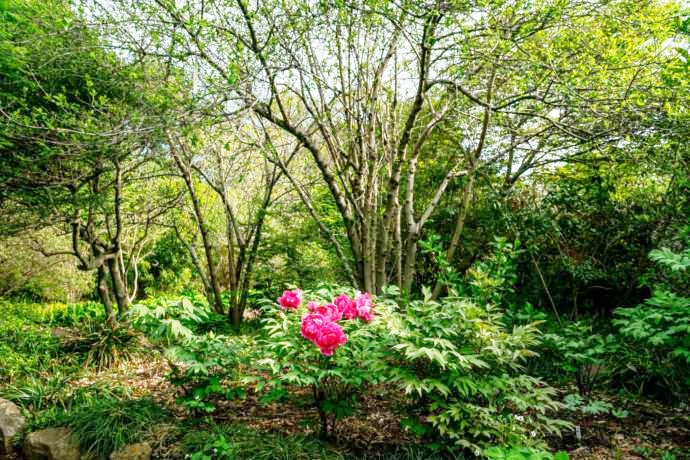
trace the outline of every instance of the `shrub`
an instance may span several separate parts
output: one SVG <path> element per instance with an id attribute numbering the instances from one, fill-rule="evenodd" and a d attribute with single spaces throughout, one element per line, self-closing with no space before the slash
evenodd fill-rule
<path id="1" fill-rule="evenodd" d="M 128 312 L 128 319 L 138 328 L 142 330 L 151 338 L 168 345 L 180 343 L 193 338 L 195 334 L 210 330 L 209 323 L 218 324 L 228 324 L 226 318 L 212 311 L 208 304 L 202 297 L 194 295 L 187 295 L 177 299 L 153 298 L 133 305 Z"/>
<path id="2" fill-rule="evenodd" d="M 231 398 L 245 393 L 236 387 L 237 369 L 245 350 L 249 349 L 252 341 L 244 336 L 233 337 L 215 333 L 214 329 L 227 330 L 230 324 L 227 318 L 212 311 L 205 298 L 188 291 L 184 296 L 176 300 L 158 298 L 136 304 L 129 311 L 128 316 L 137 327 L 144 331 L 155 341 L 166 347 L 164 354 L 173 370 L 170 376 L 171 382 L 182 390 L 182 394 L 177 401 L 180 405 L 197 413 L 209 413 L 214 411 L 216 406 L 213 400 L 218 397 Z"/>
<path id="3" fill-rule="evenodd" d="M 489 460 L 568 460 L 569 458 L 568 454 L 564 452 L 558 452 L 555 455 L 548 451 L 531 447 L 517 446 L 494 446 L 484 450 L 483 455 Z"/>
<path id="4" fill-rule="evenodd" d="M 680 252 L 674 252 L 667 249 L 651 251 L 650 257 L 657 262 L 665 275 L 662 281 L 654 287 L 651 297 L 642 304 L 632 308 L 620 308 L 614 311 L 617 318 L 613 323 L 619 327 L 622 338 L 626 344 L 625 350 L 626 372 L 632 374 L 628 380 L 637 384 L 640 393 L 655 383 L 662 392 L 681 398 L 690 394 L 690 298 L 687 294 L 687 287 L 690 283 L 690 249 Z"/>
<path id="5" fill-rule="evenodd" d="M 197 412 L 213 412 L 216 408 L 212 398 L 221 397 L 229 399 L 244 395 L 244 391 L 236 385 L 238 377 L 238 367 L 244 356 L 244 351 L 252 347 L 250 339 L 231 337 L 218 335 L 211 332 L 204 335 L 197 335 L 178 346 L 169 347 L 164 354 L 169 361 L 172 369 L 171 379 L 172 383 L 182 388 L 184 394 L 177 399 L 179 405 Z"/>
<path id="6" fill-rule="evenodd" d="M 397 354 L 394 377 L 405 392 L 415 398 L 419 417 L 407 419 L 406 425 L 420 434 L 436 433 L 448 441 L 479 454 L 489 444 L 521 444 L 540 445 L 544 435 L 558 434 L 569 424 L 550 418 L 550 413 L 562 407 L 553 399 L 556 392 L 542 381 L 522 373 L 524 361 L 536 354 L 531 350 L 538 344 L 538 324 L 533 323 L 507 330 L 502 326 L 503 313 L 493 306 L 482 307 L 464 298 L 450 297 L 437 301 L 432 300 L 430 291 L 426 288 L 424 300 L 410 302 L 398 319 L 393 316 L 387 327 L 395 337 L 397 344 L 393 347 Z"/>
<path id="7" fill-rule="evenodd" d="M 580 394 L 586 397 L 590 397 L 593 391 L 608 383 L 618 366 L 621 339 L 613 334 L 602 334 L 593 332 L 594 325 L 592 321 L 578 321 L 563 325 L 552 323 L 553 331 L 543 335 L 542 345 L 539 349 L 541 354 L 539 361 L 545 368 L 540 369 L 541 372 L 560 381 L 569 383 L 574 380 Z"/>
<path id="8" fill-rule="evenodd" d="M 264 313 L 266 338 L 261 351 L 266 355 L 257 363 L 269 372 L 268 382 L 261 382 L 257 387 L 260 391 L 266 384 L 269 388 L 268 399 L 281 398 L 287 394 L 286 384 L 309 388 L 313 396 L 313 402 L 320 416 L 321 434 L 325 437 L 333 437 L 336 419 L 352 413 L 358 397 L 367 385 L 378 383 L 386 379 L 384 358 L 385 342 L 378 308 L 373 309 L 373 300 L 369 294 L 354 293 L 351 289 L 324 288 L 314 291 L 286 291 L 279 300 L 281 308 L 270 302 Z"/>

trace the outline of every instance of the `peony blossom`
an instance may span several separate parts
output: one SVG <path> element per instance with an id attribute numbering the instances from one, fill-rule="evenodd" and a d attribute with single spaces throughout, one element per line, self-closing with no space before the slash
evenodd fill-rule
<path id="1" fill-rule="evenodd" d="M 285 290 L 281 296 L 277 300 L 281 307 L 281 309 L 297 309 L 301 305 L 302 301 L 302 292 L 299 288 L 294 290 Z"/>
<path id="2" fill-rule="evenodd" d="M 322 315 L 331 321 L 336 322 L 342 319 L 343 314 L 337 306 L 333 304 L 324 304 L 315 309 L 314 312 Z"/>
<path id="3" fill-rule="evenodd" d="M 342 327 L 338 324 L 334 322 L 324 322 L 318 330 L 314 343 L 318 346 L 321 352 L 325 356 L 332 356 L 338 347 L 347 343 L 347 337 L 343 331 Z"/>
<path id="4" fill-rule="evenodd" d="M 355 301 L 356 305 L 357 313 L 360 318 L 366 322 L 370 322 L 373 318 L 373 301 L 370 293 L 366 292 L 366 293 L 357 292 L 355 296 Z"/>
<path id="5" fill-rule="evenodd" d="M 309 313 L 311 314 L 306 314 L 302 317 L 301 330 L 301 335 L 308 340 L 315 342 L 319 331 L 325 322 L 329 322 L 329 320 L 322 315 L 317 313 Z"/>
<path id="6" fill-rule="evenodd" d="M 337 306 L 343 317 L 349 320 L 355 319 L 358 315 L 355 301 L 346 294 L 341 294 L 334 299 L 333 303 Z"/>
<path id="7" fill-rule="evenodd" d="M 309 301 L 307 305 L 307 309 L 311 312 L 314 312 L 319 306 L 318 302 L 311 300 L 313 301 Z"/>

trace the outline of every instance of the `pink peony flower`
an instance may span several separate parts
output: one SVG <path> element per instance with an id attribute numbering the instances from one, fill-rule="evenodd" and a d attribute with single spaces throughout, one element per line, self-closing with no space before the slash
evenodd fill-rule
<path id="1" fill-rule="evenodd" d="M 285 290 L 281 296 L 277 300 L 281 307 L 281 309 L 297 309 L 302 302 L 302 292 L 299 288 L 294 290 Z"/>
<path id="2" fill-rule="evenodd" d="M 356 292 L 355 299 L 357 314 L 360 318 L 366 322 L 370 322 L 373 318 L 373 301 L 370 293 L 366 292 L 367 293 Z"/>
<path id="3" fill-rule="evenodd" d="M 311 300 L 313 301 L 309 301 L 307 305 L 307 309 L 311 312 L 314 312 L 319 306 L 318 302 Z"/>
<path id="4" fill-rule="evenodd" d="M 331 321 L 336 322 L 342 319 L 343 314 L 337 306 L 333 304 L 324 304 L 315 309 L 314 312 L 322 315 Z"/>
<path id="5" fill-rule="evenodd" d="M 347 337 L 339 324 L 332 322 L 326 322 L 321 325 L 318 331 L 314 342 L 319 348 L 321 352 L 324 356 L 332 356 L 338 347 L 347 343 Z"/>
<path id="6" fill-rule="evenodd" d="M 345 294 L 341 294 L 335 298 L 333 302 L 338 308 L 341 313 L 346 319 L 350 320 L 354 319 L 358 316 L 356 304 L 354 300 Z"/>
<path id="7" fill-rule="evenodd" d="M 330 321 L 322 315 L 317 313 L 304 314 L 302 318 L 301 329 L 301 335 L 308 340 L 315 342 L 318 334 L 323 324 Z"/>

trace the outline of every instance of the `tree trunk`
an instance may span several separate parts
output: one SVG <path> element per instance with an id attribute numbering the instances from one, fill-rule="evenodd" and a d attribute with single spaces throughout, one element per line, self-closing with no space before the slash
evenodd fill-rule
<path id="1" fill-rule="evenodd" d="M 112 302 L 109 290 L 107 278 L 107 269 L 105 265 L 98 266 L 97 275 L 97 287 L 100 300 L 104 306 L 106 317 L 106 321 L 111 327 L 117 322 L 112 308 Z"/>
<path id="2" fill-rule="evenodd" d="M 192 203 L 197 223 L 201 236 L 207 264 L 209 284 L 212 290 L 213 298 L 213 306 L 216 312 L 220 314 L 224 314 L 221 292 L 216 271 L 216 267 L 213 258 L 208 228 L 203 216 L 200 202 L 196 193 L 192 179 L 190 169 L 183 162 L 175 148 L 171 147 L 171 152 L 175 161 L 188 189 Z"/>
<path id="3" fill-rule="evenodd" d="M 116 302 L 118 307 L 118 314 L 121 318 L 128 310 L 129 306 L 129 297 L 127 291 L 125 282 L 123 277 L 124 275 L 119 265 L 117 257 L 108 259 L 108 270 L 110 274 L 115 295 Z"/>
<path id="4" fill-rule="evenodd" d="M 453 235 L 445 256 L 447 263 L 451 265 L 459 244 L 464 228 L 473 192 L 474 178 L 474 171 L 471 171 L 468 178 L 468 182 L 464 192 L 462 206 L 458 215 Z M 438 280 L 433 291 L 432 298 L 437 298 L 440 294 L 444 286 L 442 282 Z"/>

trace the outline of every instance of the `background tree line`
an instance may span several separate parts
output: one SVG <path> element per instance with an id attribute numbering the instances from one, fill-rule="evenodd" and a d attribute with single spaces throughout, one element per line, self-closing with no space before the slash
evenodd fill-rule
<path id="1" fill-rule="evenodd" d="M 688 99 L 687 23 L 678 4 L 655 1 L 547 2 L 314 2 L 234 1 L 85 3 L 78 8 L 61 1 L 44 3 L 12 0 L 2 4 L 0 79 L 0 202 L 3 270 L 0 293 L 48 297 L 42 284 L 63 287 L 52 295 L 98 296 L 112 320 L 139 296 L 188 288 L 202 290 L 215 310 L 238 324 L 256 292 L 276 292 L 286 283 L 344 282 L 374 292 L 395 284 L 414 297 L 426 284 L 437 297 L 487 253 L 497 235 L 522 244 L 516 259 L 520 300 L 573 316 L 635 304 L 648 294 L 643 286 L 651 248 L 676 244 L 688 217 Z"/>

